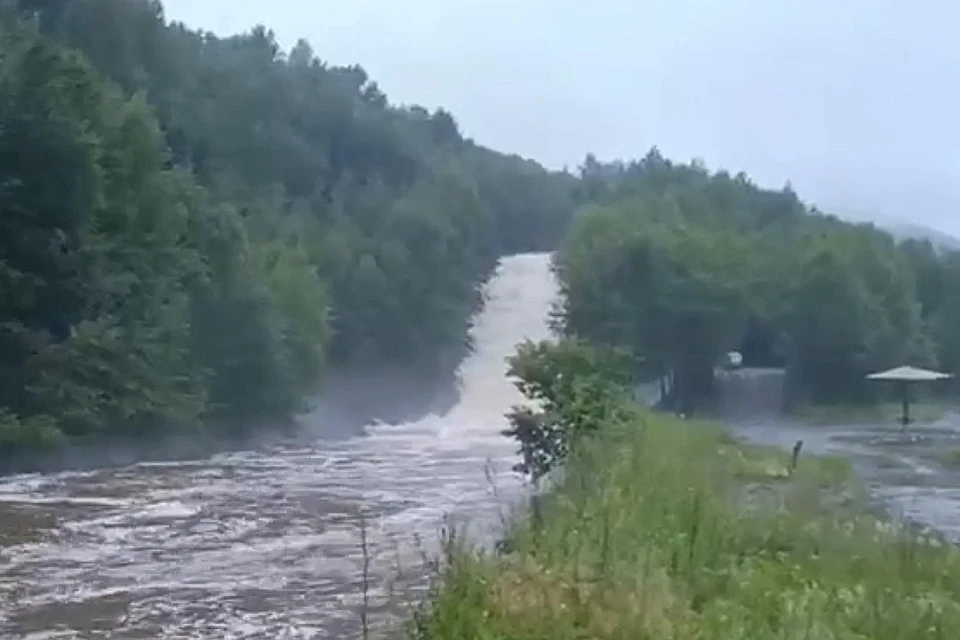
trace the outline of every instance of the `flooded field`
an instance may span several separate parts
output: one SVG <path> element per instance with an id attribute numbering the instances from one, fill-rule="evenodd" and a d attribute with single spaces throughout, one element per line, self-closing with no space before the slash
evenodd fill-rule
<path id="1" fill-rule="evenodd" d="M 896 517 L 901 517 L 940 530 L 952 540 L 960 542 L 960 413 L 951 410 L 938 422 L 927 425 L 912 425 L 905 433 L 896 422 L 888 425 L 856 425 L 831 427 L 809 426 L 775 416 L 729 423 L 733 432 L 749 441 L 789 448 L 798 440 L 803 440 L 805 452 L 841 455 L 851 460 L 858 475 L 866 482 L 871 494 Z"/>

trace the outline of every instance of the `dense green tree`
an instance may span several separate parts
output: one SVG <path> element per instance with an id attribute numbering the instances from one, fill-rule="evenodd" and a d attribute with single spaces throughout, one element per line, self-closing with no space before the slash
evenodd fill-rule
<path id="1" fill-rule="evenodd" d="M 960 373 L 960 252 L 952 251 L 937 252 L 927 243 L 917 243 L 907 242 L 904 247 L 913 267 L 919 299 L 927 332 L 940 367 L 948 371 Z"/>
<path id="2" fill-rule="evenodd" d="M 723 351 L 738 337 L 749 313 L 754 251 L 749 241 L 705 227 L 692 229 L 683 223 L 675 203 L 661 198 L 643 202 L 632 197 L 629 208 L 616 210 L 594 209 L 579 218 L 557 263 L 564 292 L 563 316 L 567 333 L 607 344 L 628 346 L 643 356 L 647 373 L 659 376 L 672 375 L 677 402 L 688 411 L 692 409 L 694 395 L 710 393 L 713 366 Z"/>
<path id="3" fill-rule="evenodd" d="M 582 439 L 598 432 L 626 408 L 623 400 L 629 396 L 629 388 L 632 381 L 633 357 L 621 350 L 600 348 L 574 340 L 564 340 L 557 344 L 525 341 L 509 360 L 509 375 L 518 389 L 535 407 L 517 407 L 509 414 L 510 426 L 503 434 L 518 441 L 522 461 L 515 469 L 536 481 L 560 466 Z"/>
<path id="4" fill-rule="evenodd" d="M 139 95 L 126 99 L 101 82 L 79 57 L 18 32 L 3 31 L 4 55 L 0 64 L 0 161 L 2 222 L 0 260 L 3 293 L 3 405 L 20 417 L 52 415 L 63 433 L 77 435 L 121 429 L 131 431 L 189 424 L 201 415 L 205 395 L 189 353 L 189 286 L 202 275 L 202 261 L 190 241 L 190 199 L 185 176 L 162 167 L 161 135 L 147 105 Z"/>
<path id="5" fill-rule="evenodd" d="M 460 345 L 477 302 L 476 286 L 490 271 L 498 255 L 507 252 L 549 248 L 559 242 L 571 212 L 570 181 L 535 164 L 489 151 L 463 138 L 454 117 L 446 111 L 393 107 L 360 66 L 332 67 L 316 58 L 310 46 L 302 40 L 286 55 L 269 30 L 261 26 L 237 37 L 219 38 L 165 22 L 160 4 L 145 0 L 89 0 L 72 4 L 43 21 L 43 33 L 79 50 L 128 92 L 145 91 L 157 113 L 177 162 L 193 169 L 202 184 L 231 201 L 245 203 L 265 192 L 275 193 L 274 208 L 310 229 L 305 249 L 331 286 L 334 361 L 404 360 Z"/>
<path id="6" fill-rule="evenodd" d="M 153 0 L 85 0 L 57 2 L 0 1 L 0 296 L 0 448 L 16 442 L 49 443 L 99 433 L 131 435 L 216 425 L 233 429 L 286 421 L 315 393 L 327 365 L 431 361 L 443 366 L 469 346 L 469 320 L 482 303 L 480 287 L 503 253 L 550 248 L 562 238 L 573 210 L 574 177 L 548 171 L 532 162 L 490 151 L 463 137 L 454 116 L 443 109 L 395 108 L 361 67 L 326 65 L 303 40 L 286 54 L 266 27 L 223 39 L 166 21 L 161 4 Z"/>
<path id="7" fill-rule="evenodd" d="M 328 66 L 304 40 L 285 53 L 265 26 L 225 39 L 169 22 L 154 0 L 79 0 L 60 2 L 0 0 L 0 448 L 47 445 L 97 433 L 139 434 L 215 426 L 235 428 L 287 420 L 305 407 L 328 365 L 445 362 L 468 346 L 469 320 L 482 303 L 480 287 L 504 253 L 561 248 L 554 261 L 564 294 L 557 317 L 567 334 L 642 355 L 639 374 L 671 378 L 674 406 L 688 410 L 710 394 L 713 368 L 726 350 L 741 348 L 756 361 L 786 360 L 794 398 L 822 402 L 867 401 L 874 395 L 862 374 L 905 362 L 955 369 L 960 363 L 960 257 L 919 241 L 900 242 L 869 225 L 850 225 L 804 205 L 792 188 L 761 189 L 742 173 L 710 172 L 699 162 L 675 163 L 654 149 L 638 161 L 605 163 L 589 155 L 576 176 L 492 151 L 464 137 L 454 115 L 442 109 L 394 106 L 361 66 Z"/>
<path id="8" fill-rule="evenodd" d="M 568 333 L 602 343 L 627 346 L 643 357 L 649 373 L 673 378 L 673 400 L 686 410 L 710 396 L 714 368 L 725 350 L 749 346 L 749 356 L 765 363 L 784 359 L 791 375 L 790 396 L 798 401 L 843 402 L 871 400 L 877 390 L 863 379 L 870 371 L 905 363 L 925 365 L 957 363 L 949 351 L 956 322 L 947 282 L 959 282 L 948 275 L 950 260 L 920 242 L 896 244 L 890 235 L 869 225 L 852 225 L 803 206 L 792 189 L 768 190 L 758 188 L 744 174 L 711 173 L 696 162 L 684 165 L 664 159 L 655 148 L 639 162 L 603 164 L 589 155 L 580 175 L 591 202 L 578 214 L 572 231 L 556 262 L 565 296 L 559 319 Z"/>
<path id="9" fill-rule="evenodd" d="M 906 362 L 916 365 L 929 365 L 934 362 L 933 351 L 924 328 L 914 280 L 906 260 L 888 235 L 870 228 L 850 226 L 805 242 L 790 297 L 789 328 L 793 352 L 792 364 L 798 371 L 807 395 L 820 402 L 866 399 L 872 391 L 863 377 L 872 371 Z"/>

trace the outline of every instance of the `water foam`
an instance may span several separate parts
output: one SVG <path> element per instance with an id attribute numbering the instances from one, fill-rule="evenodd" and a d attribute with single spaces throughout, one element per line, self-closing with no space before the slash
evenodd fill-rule
<path id="1" fill-rule="evenodd" d="M 476 350 L 461 366 L 461 401 L 447 414 L 404 424 L 375 424 L 353 439 L 219 455 L 203 461 L 140 464 L 119 470 L 25 476 L 0 481 L 0 518 L 22 517 L 36 511 L 53 519 L 41 538 L 0 549 L 9 561 L 0 567 L 0 634 L 21 637 L 73 629 L 62 637 L 95 637 L 92 627 L 113 629 L 134 636 L 180 639 L 207 637 L 264 638 L 291 637 L 330 638 L 355 637 L 363 565 L 359 526 L 361 513 L 367 521 L 373 597 L 381 614 L 387 610 L 397 583 L 405 585 L 407 599 L 422 591 L 419 538 L 433 541 L 446 516 L 475 522 L 474 531 L 491 532 L 500 520 L 504 504 L 521 494 L 522 486 L 509 470 L 516 460 L 515 446 L 500 434 L 506 424 L 504 413 L 523 400 L 506 376 L 506 359 L 521 340 L 548 338 L 547 315 L 557 291 L 546 254 L 507 257 L 486 289 L 488 303 L 472 329 Z M 487 478 L 492 470 L 498 481 L 495 488 Z"/>

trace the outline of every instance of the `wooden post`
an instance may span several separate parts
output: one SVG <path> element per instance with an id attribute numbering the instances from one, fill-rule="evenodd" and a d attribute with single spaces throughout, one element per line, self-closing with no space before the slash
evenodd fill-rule
<path id="1" fill-rule="evenodd" d="M 803 444 L 803 440 L 798 440 L 795 444 L 792 451 L 791 463 L 791 467 L 790 472 L 792 476 L 795 473 L 797 469 L 799 457 Z"/>

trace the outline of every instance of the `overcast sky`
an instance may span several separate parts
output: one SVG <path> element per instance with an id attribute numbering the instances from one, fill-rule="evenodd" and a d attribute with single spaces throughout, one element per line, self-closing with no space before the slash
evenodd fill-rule
<path id="1" fill-rule="evenodd" d="M 550 166 L 577 166 L 589 150 L 603 159 L 641 157 L 654 143 L 674 159 L 702 158 L 710 166 L 745 171 L 763 184 L 779 186 L 789 179 L 802 197 L 832 211 L 903 219 L 960 235 L 960 3 L 940 0 L 552 0 L 164 0 L 168 17 L 224 35 L 241 32 L 260 22 L 273 29 L 285 48 L 306 37 L 321 58 L 337 64 L 361 63 L 393 101 L 451 109 L 465 134 L 488 146 L 534 158 Z"/>

